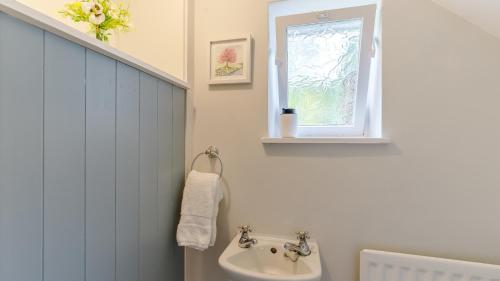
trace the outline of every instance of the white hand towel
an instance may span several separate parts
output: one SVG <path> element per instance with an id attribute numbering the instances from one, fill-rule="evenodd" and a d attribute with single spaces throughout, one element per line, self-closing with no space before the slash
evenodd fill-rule
<path id="1" fill-rule="evenodd" d="M 177 230 L 177 239 L 179 246 L 187 246 L 202 251 L 214 245 L 216 236 L 216 220 L 218 212 L 218 205 L 223 196 L 219 186 L 219 176 L 212 173 L 203 173 L 195 171 L 191 171 L 188 176 L 184 189 L 181 212 L 181 218 Z"/>

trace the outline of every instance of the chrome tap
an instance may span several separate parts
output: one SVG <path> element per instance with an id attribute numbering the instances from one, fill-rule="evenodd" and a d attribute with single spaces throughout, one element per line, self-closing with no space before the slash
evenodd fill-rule
<path id="1" fill-rule="evenodd" d="M 308 232 L 304 231 L 300 231 L 296 233 L 297 235 L 297 239 L 299 239 L 299 243 L 297 244 L 292 243 L 288 242 L 285 243 L 284 248 L 288 251 L 296 253 L 300 256 L 309 256 L 311 253 L 311 251 L 307 241 L 310 237 Z M 293 261 L 295 259 L 291 257 L 290 257 Z"/>
<path id="2" fill-rule="evenodd" d="M 257 240 L 255 239 L 250 238 L 248 234 L 249 233 L 253 231 L 251 227 L 248 225 L 241 225 L 239 227 L 241 235 L 240 239 L 238 244 L 240 248 L 249 248 L 253 245 L 257 244 Z"/>

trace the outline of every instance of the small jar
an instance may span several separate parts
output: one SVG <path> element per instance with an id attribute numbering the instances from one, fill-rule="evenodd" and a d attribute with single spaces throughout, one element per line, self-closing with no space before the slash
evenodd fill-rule
<path id="1" fill-rule="evenodd" d="M 288 138 L 293 138 L 297 136 L 298 128 L 298 122 L 297 117 L 296 110 L 292 108 L 283 108 L 281 113 L 280 116 L 280 125 L 281 137 Z"/>

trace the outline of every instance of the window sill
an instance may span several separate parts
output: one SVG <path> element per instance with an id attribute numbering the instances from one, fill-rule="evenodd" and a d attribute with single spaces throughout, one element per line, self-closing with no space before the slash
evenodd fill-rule
<path id="1" fill-rule="evenodd" d="M 266 144 L 386 144 L 390 143 L 390 140 L 385 138 L 367 137 L 301 137 L 293 138 L 271 137 L 261 137 L 261 143 Z"/>

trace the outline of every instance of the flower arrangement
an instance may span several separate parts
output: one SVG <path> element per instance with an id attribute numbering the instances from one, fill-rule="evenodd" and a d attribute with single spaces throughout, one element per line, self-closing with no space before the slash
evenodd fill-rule
<path id="1" fill-rule="evenodd" d="M 132 25 L 129 23 L 130 13 L 127 7 L 126 9 L 123 3 L 118 3 L 112 0 L 79 0 L 81 1 L 72 2 L 65 5 L 65 9 L 58 12 L 64 16 L 69 18 L 75 22 L 83 22 L 89 24 L 89 33 L 95 34 L 96 39 L 106 42 L 108 41 L 112 31 L 119 31 L 128 32 Z"/>

